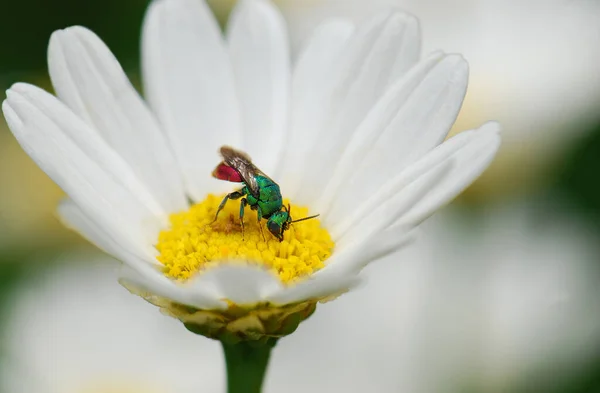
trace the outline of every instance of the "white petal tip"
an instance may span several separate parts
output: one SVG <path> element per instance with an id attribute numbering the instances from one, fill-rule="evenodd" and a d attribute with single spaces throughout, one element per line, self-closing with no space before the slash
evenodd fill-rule
<path id="1" fill-rule="evenodd" d="M 6 120 L 7 124 L 12 127 L 18 126 L 22 126 L 23 122 L 12 108 L 9 103 L 8 99 L 7 99 L 3 101 L 2 106 L 2 110 Z"/>
<path id="2" fill-rule="evenodd" d="M 65 40 L 69 40 L 74 39 L 81 38 L 85 39 L 89 37 L 96 37 L 95 33 L 85 27 L 76 25 L 74 26 L 70 26 L 63 29 L 56 30 L 52 33 L 49 41 L 48 50 L 48 59 L 49 63 L 53 60 L 53 56 L 56 54 L 62 54 L 63 48 L 61 47 L 65 44 Z"/>
<path id="3" fill-rule="evenodd" d="M 10 95 L 14 93 L 25 93 L 36 90 L 36 89 L 40 90 L 42 90 L 37 87 L 33 85 L 26 83 L 22 82 L 19 82 L 15 83 L 8 89 L 6 93 L 8 98 L 10 98 Z"/>
<path id="4" fill-rule="evenodd" d="M 263 301 L 266 294 L 284 288 L 278 277 L 266 269 L 257 266 L 243 265 L 234 262 L 228 263 L 225 262 L 217 267 L 209 270 L 189 282 L 186 286 L 202 288 L 213 294 L 216 298 L 229 300 L 234 302 L 239 305 L 253 304 Z"/>
<path id="5" fill-rule="evenodd" d="M 419 21 L 417 17 L 399 8 L 395 7 L 390 7 L 386 12 L 389 16 L 389 22 L 401 24 L 406 25 L 410 28 L 419 28 Z"/>
<path id="6" fill-rule="evenodd" d="M 501 124 L 496 121 L 489 121 L 485 123 L 476 131 L 479 133 L 494 133 L 499 135 L 501 133 L 502 129 Z"/>
<path id="7" fill-rule="evenodd" d="M 444 58 L 444 61 L 449 63 L 451 67 L 455 68 L 455 72 L 464 72 L 468 73 L 469 69 L 469 65 L 466 59 L 460 54 L 450 53 L 452 54 L 446 54 Z"/>

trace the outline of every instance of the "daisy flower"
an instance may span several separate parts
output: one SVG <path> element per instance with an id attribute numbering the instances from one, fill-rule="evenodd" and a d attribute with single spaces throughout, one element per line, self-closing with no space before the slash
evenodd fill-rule
<path id="1" fill-rule="evenodd" d="M 473 221 L 451 211 L 434 218 L 414 246 L 401 252 L 402 262 L 393 257 L 367 268 L 364 273 L 374 284 L 360 288 L 323 307 L 295 333 L 279 343 L 265 385 L 265 392 L 423 392 L 431 393 L 521 391 L 553 391 L 557 386 L 568 386 L 569 378 L 585 370 L 600 348 L 600 318 L 597 295 L 598 278 L 597 255 L 593 234 L 555 209 L 538 211 L 554 225 L 545 225 L 528 205 L 488 207 L 484 219 Z M 178 333 L 177 321 L 162 317 L 118 288 L 113 267 L 103 258 L 81 253 L 65 255 L 61 267 L 34 272 L 12 295 L 0 338 L 4 344 L 5 363 L 0 369 L 0 389 L 13 393 L 168 393 L 224 392 L 225 372 L 216 342 Z M 90 260 L 88 264 L 76 263 L 83 259 Z"/>
<path id="2" fill-rule="evenodd" d="M 470 184 L 489 165 L 499 145 L 498 124 L 488 123 L 443 142 L 457 116 L 467 88 L 468 66 L 462 56 L 435 52 L 419 61 L 419 25 L 414 17 L 395 11 L 386 11 L 356 26 L 348 20 L 328 20 L 316 30 L 295 63 L 291 64 L 286 23 L 276 7 L 267 0 L 241 0 L 231 15 L 224 37 L 205 2 L 199 0 L 156 0 L 150 4 L 143 27 L 142 52 L 145 100 L 140 97 L 105 44 L 87 28 L 72 27 L 53 33 L 48 50 L 49 73 L 57 96 L 20 82 L 9 89 L 2 108 L 8 124 L 25 151 L 69 196 L 58 208 L 64 222 L 126 265 L 121 284 L 184 323 L 193 332 L 231 343 L 243 341 L 271 342 L 290 333 L 315 310 L 316 304 L 335 297 L 353 288 L 363 267 L 411 241 L 416 226 Z M 265 237 L 256 213 L 247 209 L 243 233 L 238 219 L 239 205 L 230 201 L 215 221 L 218 206 L 229 186 L 209 176 L 221 159 L 216 152 L 224 144 L 245 151 L 261 171 L 276 180 L 294 219 L 319 214 L 318 218 L 291 225 L 281 242 L 267 232 Z"/>

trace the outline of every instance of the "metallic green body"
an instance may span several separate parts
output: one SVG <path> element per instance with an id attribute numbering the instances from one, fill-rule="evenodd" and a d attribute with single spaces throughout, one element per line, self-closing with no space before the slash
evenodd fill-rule
<path id="1" fill-rule="evenodd" d="M 259 195 L 256 196 L 251 193 L 247 185 L 241 191 L 246 197 L 248 205 L 252 208 L 258 210 L 259 214 L 259 220 L 262 218 L 269 218 L 276 212 L 280 211 L 283 205 L 282 198 L 279 186 L 270 179 L 259 175 L 254 177 L 259 185 Z"/>
<path id="2" fill-rule="evenodd" d="M 269 178 L 261 175 L 253 176 L 257 183 L 258 193 L 252 193 L 250 187 L 245 184 L 243 188 L 227 195 L 223 200 L 219 206 L 215 217 L 215 221 L 219 213 L 229 199 L 237 199 L 241 198 L 239 217 L 243 232 L 244 224 L 244 209 L 246 205 L 250 206 L 252 210 L 256 210 L 259 224 L 263 218 L 268 219 L 267 224 L 269 231 L 281 241 L 283 240 L 283 232 L 288 228 L 291 218 L 288 211 L 284 210 L 282 198 L 279 186 Z"/>

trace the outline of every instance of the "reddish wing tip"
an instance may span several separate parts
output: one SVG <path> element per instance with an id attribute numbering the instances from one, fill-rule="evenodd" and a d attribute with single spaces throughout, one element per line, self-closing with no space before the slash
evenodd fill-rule
<path id="1" fill-rule="evenodd" d="M 233 168 L 229 166 L 222 162 L 216 167 L 212 173 L 212 176 L 220 180 L 239 183 L 243 182 L 243 181 L 239 173 Z"/>

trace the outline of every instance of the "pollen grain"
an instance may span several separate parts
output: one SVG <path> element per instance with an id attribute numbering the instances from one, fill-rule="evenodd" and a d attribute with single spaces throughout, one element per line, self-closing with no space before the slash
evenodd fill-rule
<path id="1" fill-rule="evenodd" d="M 218 265 L 224 261 L 236 262 L 263 266 L 275 273 L 285 283 L 296 282 L 322 268 L 334 249 L 334 243 L 326 229 L 322 228 L 318 218 L 295 223 L 285 233 L 281 242 L 267 230 L 265 218 L 258 224 L 256 212 L 247 207 L 245 211 L 243 236 L 239 216 L 239 201 L 229 201 L 214 222 L 217 209 L 223 197 L 209 195 L 205 200 L 192 206 L 186 211 L 170 215 L 170 228 L 160 232 L 156 246 L 159 252 L 158 261 L 163 264 L 165 275 L 182 281 Z M 308 209 L 292 205 L 291 210 L 292 218 L 297 219 L 308 216 Z"/>

